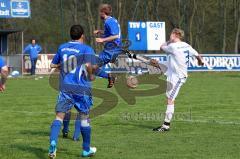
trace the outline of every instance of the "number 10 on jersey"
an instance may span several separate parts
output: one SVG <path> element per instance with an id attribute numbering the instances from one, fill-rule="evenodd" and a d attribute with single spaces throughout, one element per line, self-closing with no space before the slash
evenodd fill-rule
<path id="1" fill-rule="evenodd" d="M 166 41 L 165 22 L 129 22 L 128 25 L 128 37 L 132 44 L 129 49 L 132 50 L 159 50 L 162 43 L 163 43 Z"/>

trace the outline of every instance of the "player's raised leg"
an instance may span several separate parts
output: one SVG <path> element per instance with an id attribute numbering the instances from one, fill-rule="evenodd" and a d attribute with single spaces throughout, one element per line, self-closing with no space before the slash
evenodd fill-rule
<path id="1" fill-rule="evenodd" d="M 103 69 L 101 68 L 103 67 L 110 62 L 112 62 L 116 60 L 117 56 L 120 52 L 119 50 L 115 52 L 116 51 L 112 51 L 108 50 L 109 51 L 103 50 L 99 55 L 97 62 L 98 63 L 95 73 L 95 75 L 109 80 L 107 81 L 109 82 L 107 88 L 111 88 L 114 84 L 116 79 L 117 78 L 110 73 L 108 73 Z"/>

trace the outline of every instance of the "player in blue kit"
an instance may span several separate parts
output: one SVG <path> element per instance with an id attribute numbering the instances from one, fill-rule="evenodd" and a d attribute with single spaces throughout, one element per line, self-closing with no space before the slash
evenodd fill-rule
<path id="1" fill-rule="evenodd" d="M 96 42 L 99 43 L 104 43 L 104 49 L 99 55 L 98 66 L 100 67 L 104 65 L 110 63 L 108 62 L 114 63 L 119 54 L 122 52 L 120 46 L 121 48 L 121 32 L 120 25 L 117 20 L 113 17 L 110 16 L 112 12 L 112 8 L 111 5 L 107 4 L 103 4 L 99 6 L 99 10 L 100 18 L 105 21 L 104 22 L 104 30 L 96 30 L 95 29 L 94 34 L 99 34 L 103 35 L 99 38 L 96 38 Z M 114 85 L 115 79 L 113 76 L 100 69 L 97 69 L 96 74 L 97 75 L 104 78 L 107 78 L 109 82 L 108 84 L 108 88 L 110 88 Z M 113 41 L 116 44 L 113 48 L 112 46 Z"/>
<path id="2" fill-rule="evenodd" d="M 36 41 L 37 40 L 33 39 L 31 40 L 31 44 L 27 45 L 25 49 L 24 48 L 24 53 L 25 53 L 29 54 L 31 62 L 31 75 L 35 75 L 36 65 L 38 57 L 38 55 L 42 50 L 41 46 L 37 44 L 36 45 Z"/>
<path id="3" fill-rule="evenodd" d="M 105 78 L 107 78 L 109 82 L 108 84 L 108 88 L 110 88 L 114 85 L 115 79 L 112 75 L 107 73 L 103 70 L 99 67 L 101 67 L 110 62 L 115 62 L 115 61 L 118 56 L 122 51 L 120 47 L 121 47 L 121 33 L 120 26 L 117 20 L 114 18 L 110 16 L 112 12 L 112 7 L 108 4 L 103 4 L 99 6 L 99 10 L 100 18 L 105 21 L 104 22 L 104 30 L 96 30 L 95 29 L 94 34 L 101 34 L 101 38 L 96 38 L 96 42 L 100 43 L 104 43 L 104 48 L 105 48 L 99 55 L 99 57 L 97 61 L 98 67 L 96 71 L 96 75 Z M 63 124 L 64 126 L 62 131 L 64 139 L 68 137 L 68 130 L 70 118 L 70 113 L 67 113 L 64 119 Z M 75 129 L 73 137 L 73 140 L 76 141 L 79 139 L 79 120 L 76 120 L 75 125 Z M 116 45 L 112 45 L 113 42 Z"/>
<path id="4" fill-rule="evenodd" d="M 0 73 L 1 77 L 0 84 L 0 92 L 3 92 L 6 88 L 5 84 L 6 84 L 8 73 L 8 67 L 6 66 L 4 61 L 2 57 L 0 57 Z"/>
<path id="5" fill-rule="evenodd" d="M 52 61 L 51 68 L 60 68 L 59 83 L 59 90 L 60 90 L 55 110 L 56 112 L 56 119 L 52 122 L 50 135 L 49 158 L 55 158 L 57 149 L 58 138 L 61 128 L 65 113 L 69 111 L 72 107 L 76 108 L 80 115 L 81 130 L 82 140 L 83 140 L 82 147 L 83 148 L 82 155 L 84 157 L 88 157 L 93 155 L 97 152 L 95 147 L 90 147 L 91 134 L 91 130 L 89 116 L 89 112 L 92 105 L 93 104 L 91 92 L 91 81 L 94 80 L 94 75 L 95 54 L 92 48 L 84 44 L 83 43 L 84 36 L 83 34 L 84 32 L 82 26 L 78 25 L 73 25 L 70 30 L 70 33 L 72 41 L 61 45 L 58 50 Z"/>

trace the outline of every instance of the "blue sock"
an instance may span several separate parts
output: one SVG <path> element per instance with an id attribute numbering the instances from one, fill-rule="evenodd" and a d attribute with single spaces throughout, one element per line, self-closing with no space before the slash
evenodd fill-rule
<path id="1" fill-rule="evenodd" d="M 69 124 L 71 116 L 71 112 L 67 112 L 69 113 L 66 113 L 63 121 L 63 128 L 62 132 L 64 133 L 68 133 L 69 129 Z"/>
<path id="2" fill-rule="evenodd" d="M 75 122 L 75 129 L 73 137 L 74 140 L 78 140 L 81 132 L 81 123 L 80 119 L 76 119 Z"/>
<path id="3" fill-rule="evenodd" d="M 90 146 L 91 136 L 91 127 L 89 126 L 85 127 L 81 127 L 81 132 L 83 140 L 83 142 L 82 147 L 83 145 L 83 150 L 88 151 L 90 150 Z"/>
<path id="4" fill-rule="evenodd" d="M 58 120 L 54 120 L 51 126 L 50 139 L 50 143 L 51 145 L 52 141 L 55 141 L 57 144 L 58 137 L 61 129 L 62 123 L 62 122 Z"/>
<path id="5" fill-rule="evenodd" d="M 108 73 L 107 73 L 103 70 L 99 68 L 100 69 L 97 69 L 95 73 L 96 75 L 97 76 L 108 79 Z"/>

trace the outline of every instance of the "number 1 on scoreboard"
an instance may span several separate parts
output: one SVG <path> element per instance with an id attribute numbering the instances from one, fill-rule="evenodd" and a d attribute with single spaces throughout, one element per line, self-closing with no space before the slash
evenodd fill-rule
<path id="1" fill-rule="evenodd" d="M 138 33 L 136 33 L 136 41 L 141 41 L 141 35 L 138 31 Z"/>

